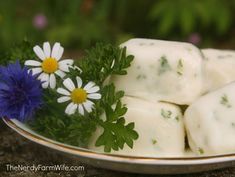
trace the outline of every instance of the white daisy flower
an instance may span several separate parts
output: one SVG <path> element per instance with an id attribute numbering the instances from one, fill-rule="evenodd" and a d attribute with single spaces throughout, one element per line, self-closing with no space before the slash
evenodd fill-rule
<path id="1" fill-rule="evenodd" d="M 43 47 L 43 49 L 37 45 L 33 49 L 35 53 L 41 61 L 31 60 L 27 60 L 24 65 L 31 66 L 35 67 L 31 69 L 34 75 L 35 74 L 39 74 L 39 75 L 38 79 L 42 81 L 43 82 L 42 86 L 43 88 L 47 88 L 49 87 L 53 89 L 56 87 L 56 79 L 55 75 L 57 75 L 62 78 L 67 74 L 64 73 L 69 72 L 69 67 L 73 65 L 74 61 L 71 59 L 67 59 L 60 61 L 64 51 L 64 48 L 59 44 L 61 43 L 55 43 L 52 49 L 49 43 L 50 42 L 44 42 Z"/>
<path id="2" fill-rule="evenodd" d="M 74 114 L 78 109 L 78 112 L 82 115 L 84 115 L 84 112 L 87 111 L 88 113 L 91 112 L 94 105 L 94 103 L 89 99 L 93 100 L 92 99 L 96 100 L 101 99 L 101 95 L 100 93 L 96 93 L 101 89 L 93 82 L 90 82 L 83 87 L 81 86 L 83 85 L 82 81 L 80 77 L 76 77 L 77 85 L 77 87 L 70 78 L 65 79 L 63 83 L 66 89 L 62 88 L 58 88 L 57 91 L 58 93 L 64 95 L 58 99 L 58 103 L 62 103 L 64 102 L 71 101 L 70 105 L 69 103 L 65 111 L 66 114 L 70 115 Z"/>

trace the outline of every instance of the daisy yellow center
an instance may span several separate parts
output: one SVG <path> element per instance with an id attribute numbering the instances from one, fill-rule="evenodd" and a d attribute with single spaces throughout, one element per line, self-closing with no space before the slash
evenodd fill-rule
<path id="1" fill-rule="evenodd" d="M 58 63 L 56 59 L 54 58 L 46 58 L 42 63 L 42 70 L 46 73 L 50 74 L 51 73 L 55 73 L 53 72 L 57 71 L 58 67 Z"/>
<path id="2" fill-rule="evenodd" d="M 76 104 L 85 102 L 87 98 L 87 93 L 84 89 L 80 88 L 76 88 L 78 89 L 74 89 L 71 94 L 71 98 L 74 103 L 76 103 Z"/>

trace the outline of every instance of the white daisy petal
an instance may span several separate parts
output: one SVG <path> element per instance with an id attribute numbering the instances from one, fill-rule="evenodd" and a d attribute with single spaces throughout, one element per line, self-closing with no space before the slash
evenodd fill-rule
<path id="1" fill-rule="evenodd" d="M 46 58 L 44 53 L 42 49 L 37 45 L 37 47 L 36 45 L 33 49 L 37 56 L 42 60 L 44 60 Z"/>
<path id="2" fill-rule="evenodd" d="M 94 103 L 88 100 L 84 103 L 83 102 L 84 107 L 88 113 L 91 112 L 92 112 L 92 110 Z"/>
<path id="3" fill-rule="evenodd" d="M 75 113 L 78 107 L 78 106 L 79 105 L 75 104 L 70 108 L 69 113 L 69 115 L 71 115 Z"/>
<path id="4" fill-rule="evenodd" d="M 73 82 L 70 78 L 68 78 L 64 80 L 63 83 L 66 88 L 71 91 L 73 91 L 75 88 L 75 86 Z"/>
<path id="5" fill-rule="evenodd" d="M 94 82 L 90 82 L 83 88 L 87 91 L 94 86 L 95 86 L 95 83 Z"/>
<path id="6" fill-rule="evenodd" d="M 41 80 L 45 73 L 41 73 L 38 78 L 40 80 Z"/>
<path id="7" fill-rule="evenodd" d="M 49 81 L 49 74 L 44 73 L 42 77 L 42 81 Z"/>
<path id="8" fill-rule="evenodd" d="M 85 91 L 87 91 L 87 93 L 94 93 L 100 90 L 101 89 L 97 86 L 95 86 L 91 88 Z"/>
<path id="9" fill-rule="evenodd" d="M 25 60 L 25 65 L 28 66 L 41 66 L 42 64 L 43 63 L 33 60 L 27 60 L 26 62 Z"/>
<path id="10" fill-rule="evenodd" d="M 74 103 L 72 102 L 66 107 L 65 112 L 65 113 L 70 115 L 69 112 L 70 114 L 70 110 L 74 105 Z"/>
<path id="11" fill-rule="evenodd" d="M 71 98 L 67 96 L 63 96 L 57 99 L 58 104 L 59 103 L 63 103 L 68 101 L 72 99 Z"/>
<path id="12" fill-rule="evenodd" d="M 76 77 L 77 83 L 77 87 L 80 88 L 81 88 L 82 84 L 82 79 L 78 76 Z"/>
<path id="13" fill-rule="evenodd" d="M 50 77 L 50 88 L 55 89 L 56 85 L 56 79 L 54 74 L 51 74 Z"/>
<path id="14" fill-rule="evenodd" d="M 64 65 L 62 64 L 69 65 L 73 65 L 74 61 L 75 60 L 70 59 L 66 59 L 59 62 L 59 64 L 60 64 Z"/>
<path id="15" fill-rule="evenodd" d="M 59 63 L 59 69 L 65 72 L 69 72 L 69 65 L 65 64 L 63 64 Z"/>
<path id="16" fill-rule="evenodd" d="M 60 70 L 58 70 L 54 73 L 57 74 L 59 77 L 64 78 L 66 74 L 62 71 Z"/>
<path id="17" fill-rule="evenodd" d="M 41 81 L 49 81 L 49 74 L 43 73 L 41 77 Z"/>
<path id="18" fill-rule="evenodd" d="M 60 60 L 63 54 L 64 50 L 64 48 L 60 46 L 60 50 L 59 48 L 58 52 L 55 57 L 57 60 L 58 62 Z"/>
<path id="19" fill-rule="evenodd" d="M 97 93 L 91 93 L 93 94 L 88 94 L 87 97 L 91 99 L 100 99 L 101 98 L 101 94 Z"/>
<path id="20" fill-rule="evenodd" d="M 70 92 L 63 88 L 59 88 L 58 87 L 57 92 L 63 95 L 70 96 Z"/>
<path id="21" fill-rule="evenodd" d="M 84 115 L 84 109 L 82 105 L 80 103 L 78 106 L 78 110 L 81 115 Z"/>
<path id="22" fill-rule="evenodd" d="M 44 53 L 47 59 L 48 58 L 52 56 L 50 56 L 51 54 L 51 47 L 49 43 L 50 42 L 44 42 L 43 47 Z"/>
<path id="23" fill-rule="evenodd" d="M 38 74 L 42 72 L 42 68 L 38 68 L 40 67 L 31 69 L 33 74 L 33 75 Z"/>
<path id="24" fill-rule="evenodd" d="M 43 88 L 48 88 L 49 84 L 49 75 L 45 73 L 43 73 L 39 76 L 41 81 L 43 82 L 42 85 Z"/>
<path id="25" fill-rule="evenodd" d="M 42 87 L 45 89 L 48 88 L 49 84 L 49 81 L 46 81 L 42 83 Z"/>
<path id="26" fill-rule="evenodd" d="M 56 42 L 53 47 L 52 50 L 51 57 L 57 59 L 56 56 L 57 56 L 60 49 L 60 43 Z"/>

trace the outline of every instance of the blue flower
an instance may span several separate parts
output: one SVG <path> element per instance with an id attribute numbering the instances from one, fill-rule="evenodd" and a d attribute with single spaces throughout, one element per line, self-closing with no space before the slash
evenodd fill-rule
<path id="1" fill-rule="evenodd" d="M 42 93 L 41 82 L 36 79 L 37 75 L 33 75 L 31 71 L 30 73 L 27 68 L 21 68 L 19 61 L 18 60 L 15 64 L 10 64 L 6 67 L 0 66 L 0 116 L 3 117 L 14 118 L 22 122 L 23 122 L 31 118 L 36 109 L 40 108 L 42 101 Z"/>

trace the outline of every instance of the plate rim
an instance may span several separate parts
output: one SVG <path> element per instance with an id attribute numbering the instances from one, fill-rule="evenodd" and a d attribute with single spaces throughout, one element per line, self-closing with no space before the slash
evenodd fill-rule
<path id="1" fill-rule="evenodd" d="M 153 165 L 189 165 L 208 164 L 235 161 L 235 153 L 229 154 L 209 156 L 187 157 L 143 157 L 131 156 L 115 154 L 102 153 L 93 151 L 88 149 L 78 147 L 65 144 L 45 137 L 36 133 L 36 135 L 33 134 L 26 130 L 25 130 L 18 125 L 10 119 L 5 117 L 1 119 L 6 123 L 7 127 L 8 126 L 22 136 L 29 140 L 41 145 L 51 148 L 51 149 L 59 151 L 64 152 L 77 156 L 84 157 L 92 159 L 100 160 L 111 161 L 126 163 L 140 164 Z"/>

